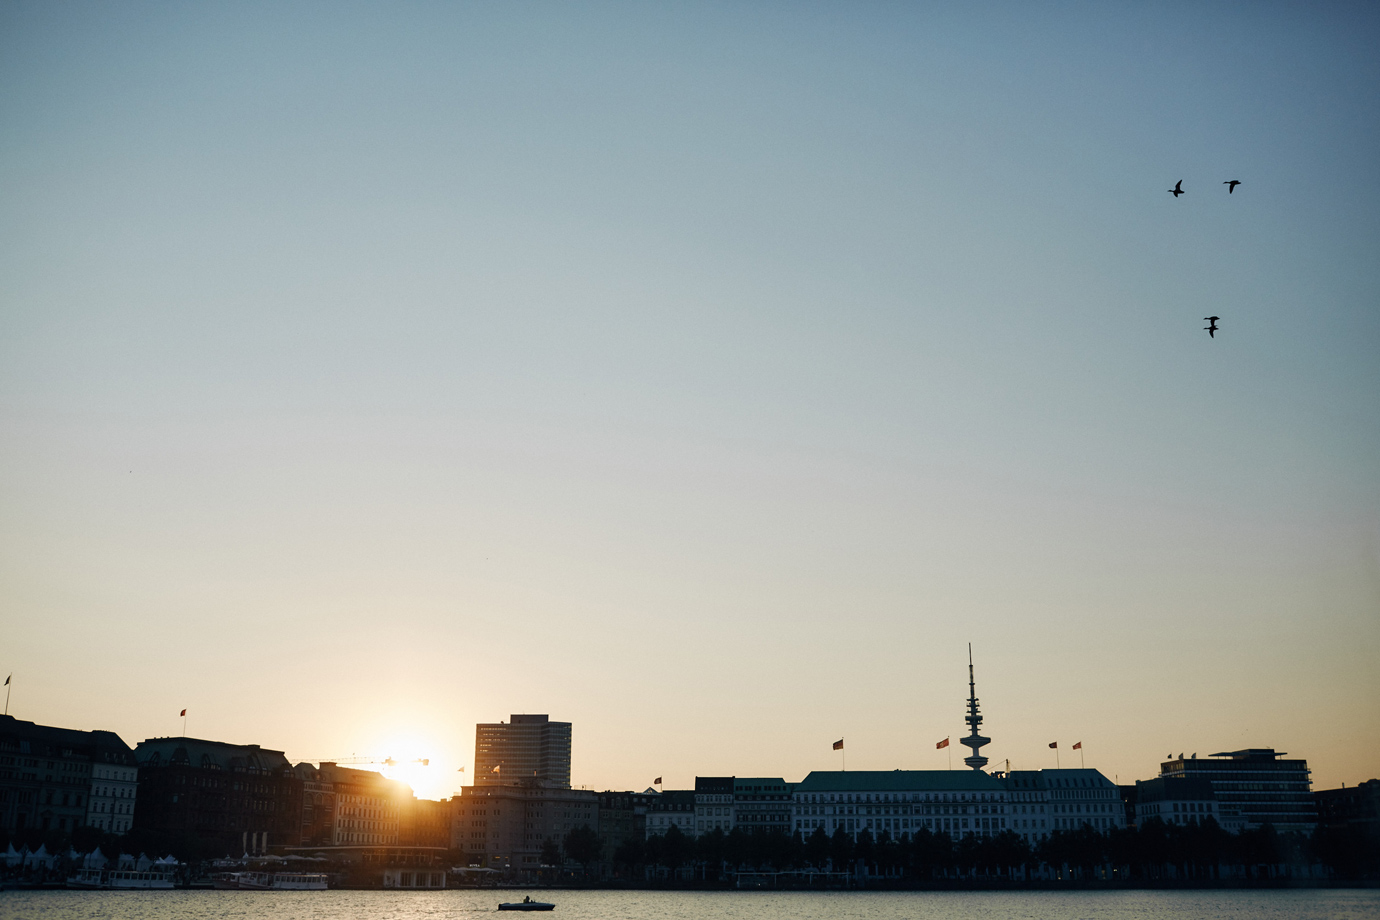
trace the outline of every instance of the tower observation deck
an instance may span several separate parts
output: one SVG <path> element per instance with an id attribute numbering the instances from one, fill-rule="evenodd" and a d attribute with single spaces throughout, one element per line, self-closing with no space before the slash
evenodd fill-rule
<path id="1" fill-rule="evenodd" d="M 980 748 L 989 743 L 991 739 L 980 735 L 978 729 L 984 718 L 979 713 L 978 700 L 975 695 L 975 687 L 971 649 L 971 644 L 969 644 L 969 660 L 970 694 L 968 702 L 968 714 L 964 719 L 970 727 L 970 736 L 960 739 L 960 743 L 970 748 L 972 752 L 963 762 L 974 770 L 980 771 L 988 762 L 988 758 L 980 754 Z"/>

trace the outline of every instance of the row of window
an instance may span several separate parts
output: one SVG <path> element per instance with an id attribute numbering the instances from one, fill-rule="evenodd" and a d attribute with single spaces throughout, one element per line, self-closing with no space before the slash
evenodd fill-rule
<path id="1" fill-rule="evenodd" d="M 795 797 L 797 802 L 812 804 L 842 803 L 851 804 L 930 802 L 1001 802 L 1006 800 L 1004 794 L 994 793 L 897 793 L 849 794 L 837 793 L 799 794 Z"/>

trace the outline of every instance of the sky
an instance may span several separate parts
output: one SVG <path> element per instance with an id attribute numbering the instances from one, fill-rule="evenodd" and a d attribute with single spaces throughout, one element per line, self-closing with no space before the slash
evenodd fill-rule
<path id="1" fill-rule="evenodd" d="M 1380 776 L 1380 10 L 1369 4 L 490 3 L 3 3 L 0 15 L 0 672 L 13 673 L 11 715 L 142 739 L 186 734 L 283 750 L 292 759 L 429 758 L 391 771 L 436 798 L 470 781 L 475 724 L 531 711 L 574 723 L 573 783 L 594 789 L 688 788 L 696 775 L 802 777 L 844 765 L 863 770 L 959 768 L 970 642 L 993 767 L 1028 769 L 1083 762 L 1122 782 L 1153 777 L 1166 756 L 1269 746 L 1309 760 L 1316 789 Z"/>

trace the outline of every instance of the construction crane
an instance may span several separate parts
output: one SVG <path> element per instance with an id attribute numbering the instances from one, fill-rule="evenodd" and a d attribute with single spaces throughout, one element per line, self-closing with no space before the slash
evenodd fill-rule
<path id="1" fill-rule="evenodd" d="M 381 758 L 353 756 L 349 758 L 336 758 L 316 759 L 315 762 L 320 763 L 328 762 L 340 765 L 352 764 L 356 765 L 371 764 L 378 764 L 391 767 L 403 763 L 418 763 L 425 767 L 429 765 L 429 758 L 422 758 L 400 761 L 390 757 Z"/>

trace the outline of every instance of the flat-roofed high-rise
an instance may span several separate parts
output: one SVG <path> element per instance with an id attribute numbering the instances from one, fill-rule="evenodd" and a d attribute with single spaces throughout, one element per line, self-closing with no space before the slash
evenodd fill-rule
<path id="1" fill-rule="evenodd" d="M 475 768 L 475 782 L 482 785 L 531 783 L 570 789 L 572 724 L 567 722 L 551 722 L 547 714 L 514 714 L 507 723 L 481 723 L 476 725 Z"/>

